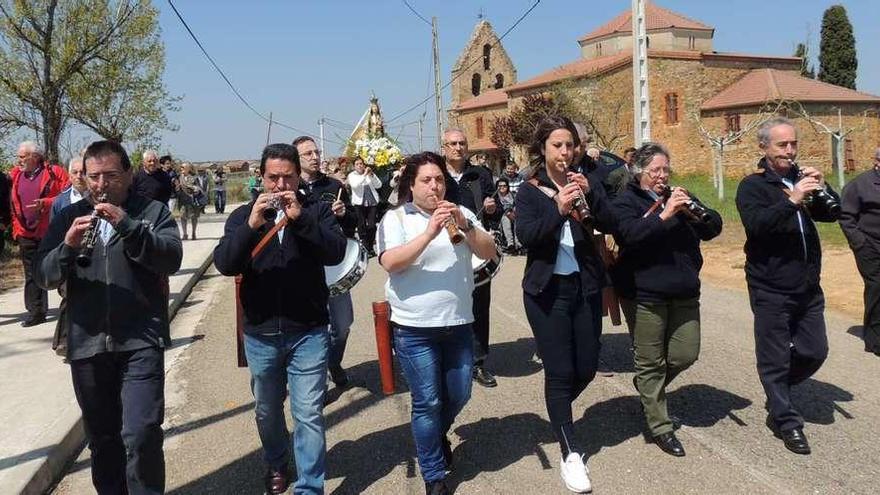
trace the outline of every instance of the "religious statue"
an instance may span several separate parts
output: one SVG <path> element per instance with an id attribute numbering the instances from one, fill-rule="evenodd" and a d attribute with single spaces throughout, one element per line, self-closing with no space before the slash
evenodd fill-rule
<path id="1" fill-rule="evenodd" d="M 376 138 L 385 136 L 384 125 L 379 106 L 377 97 L 371 93 L 369 115 L 367 125 L 367 136 L 370 138 Z"/>

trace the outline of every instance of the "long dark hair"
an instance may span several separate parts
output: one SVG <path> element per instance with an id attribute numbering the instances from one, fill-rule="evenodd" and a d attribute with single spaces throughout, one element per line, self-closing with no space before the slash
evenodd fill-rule
<path id="1" fill-rule="evenodd" d="M 422 152 L 417 154 L 411 155 L 405 158 L 404 163 L 404 168 L 400 176 L 398 195 L 398 203 L 394 206 L 400 206 L 408 202 L 412 201 L 412 188 L 414 184 L 420 168 L 425 165 L 430 164 L 434 164 L 442 171 L 445 181 L 449 181 L 449 175 L 445 165 L 445 161 L 443 157 L 433 152 Z"/>
<path id="2" fill-rule="evenodd" d="M 530 157 L 530 164 L 532 167 L 532 176 L 536 173 L 538 169 L 544 165 L 545 158 L 543 148 L 546 141 L 552 132 L 559 129 L 563 129 L 567 130 L 571 133 L 575 147 L 580 146 L 580 137 L 574 124 L 568 117 L 558 115 L 546 117 L 539 122 L 536 127 L 528 149 Z"/>

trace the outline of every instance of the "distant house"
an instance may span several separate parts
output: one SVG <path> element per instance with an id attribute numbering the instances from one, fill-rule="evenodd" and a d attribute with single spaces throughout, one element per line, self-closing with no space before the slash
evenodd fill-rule
<path id="1" fill-rule="evenodd" d="M 874 147 L 880 146 L 880 97 L 800 77 L 801 58 L 718 52 L 713 50 L 714 27 L 648 2 L 646 9 L 651 138 L 669 147 L 677 172 L 710 172 L 712 164 L 712 149 L 700 134 L 700 125 L 717 135 L 737 130 L 757 116 L 766 103 L 782 100 L 799 102 L 812 117 L 832 127 L 842 126 L 861 128 L 849 135 L 845 145 L 845 163 L 849 169 L 869 167 Z M 517 83 L 516 72 L 500 41 L 485 56 L 484 51 L 497 37 L 485 20 L 478 23 L 453 70 L 452 106 L 449 112 L 450 123 L 466 130 L 473 151 L 484 151 L 495 157 L 505 157 L 508 150 L 500 150 L 491 140 L 491 121 L 517 107 L 525 95 L 563 89 L 585 104 L 595 108 L 597 122 L 606 134 L 622 136 L 609 147 L 615 152 L 632 145 L 633 105 L 631 11 L 626 11 L 580 38 L 581 58 Z M 830 170 L 832 159 L 831 137 L 815 130 L 806 120 L 793 115 L 800 132 L 800 162 Z M 752 170 L 760 155 L 754 136 L 750 134 L 726 149 L 727 174 L 742 175 Z M 496 73 L 502 76 L 498 88 L 485 83 L 486 76 Z M 522 150 L 511 150 L 514 159 L 521 164 L 527 160 Z M 482 56 L 482 63 L 472 63 Z"/>

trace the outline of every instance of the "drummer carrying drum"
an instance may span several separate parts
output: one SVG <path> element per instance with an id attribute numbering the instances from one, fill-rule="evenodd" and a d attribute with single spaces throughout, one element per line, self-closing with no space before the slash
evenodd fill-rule
<path id="1" fill-rule="evenodd" d="M 335 265 L 341 262 L 345 253 L 346 239 L 327 202 L 311 202 L 297 195 L 300 178 L 300 163 L 296 148 L 287 144 L 271 144 L 263 150 L 259 169 L 265 191 L 253 201 L 236 209 L 226 221 L 224 234 L 214 252 L 214 264 L 223 275 L 241 275 L 240 298 L 244 314 L 244 344 L 255 401 L 256 422 L 266 464 L 265 489 L 268 494 L 284 494 L 290 483 L 290 456 L 292 451 L 297 471 L 295 493 L 323 493 L 326 449 L 323 408 L 326 385 L 329 340 L 328 288 L 325 282 L 325 265 Z M 289 438 L 284 416 L 285 388 L 289 391 L 291 412 L 295 422 L 294 437 Z"/>
<path id="2" fill-rule="evenodd" d="M 408 157 L 401 177 L 398 206 L 386 213 L 380 224 L 378 236 L 379 263 L 390 275 L 385 287 L 390 308 L 395 350 L 411 391 L 412 407 L 412 429 L 420 467 L 428 494 L 446 494 L 447 490 L 444 479 L 452 464 L 452 447 L 446 435 L 455 419 L 470 397 L 473 354 L 471 325 L 474 319 L 472 308 L 473 274 L 471 259 L 472 253 L 485 260 L 496 255 L 494 239 L 482 228 L 473 212 L 445 200 L 447 172 L 442 157 L 428 151 Z"/>

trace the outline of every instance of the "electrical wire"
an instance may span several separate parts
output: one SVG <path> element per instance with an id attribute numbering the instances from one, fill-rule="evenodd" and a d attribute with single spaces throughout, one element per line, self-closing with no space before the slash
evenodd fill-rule
<path id="1" fill-rule="evenodd" d="M 500 36 L 496 42 L 491 45 L 491 49 L 495 47 L 537 7 L 541 0 L 536 0 L 532 6 L 528 9 Z M 431 95 L 388 120 L 387 123 L 390 123 L 411 112 L 429 101 L 436 96 L 437 92 L 435 90 Z M 466 72 L 472 66 L 482 59 L 478 56 L 467 66 L 463 69 L 454 77 L 440 88 L 441 92 L 448 87 Z"/>
<path id="2" fill-rule="evenodd" d="M 434 25 L 429 21 L 422 15 L 415 10 L 408 2 L 407 0 L 402 0 L 402 1 L 411 12 L 421 20 L 430 26 Z"/>

